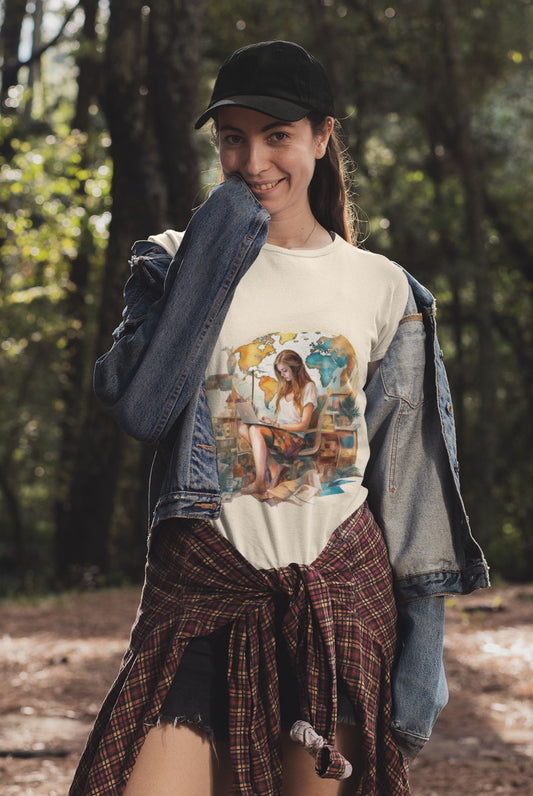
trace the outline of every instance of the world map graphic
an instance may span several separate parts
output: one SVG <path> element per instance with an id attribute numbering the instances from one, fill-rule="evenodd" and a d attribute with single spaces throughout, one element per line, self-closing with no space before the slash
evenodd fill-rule
<path id="1" fill-rule="evenodd" d="M 290 348 L 298 352 L 302 358 L 310 375 L 316 383 L 319 393 L 329 388 L 333 392 L 349 391 L 357 376 L 357 360 L 353 347 L 344 336 L 327 336 L 319 332 L 299 332 L 297 333 L 272 333 L 258 338 L 232 351 L 228 357 L 228 374 L 232 376 L 232 384 L 242 398 L 251 399 L 252 384 L 262 392 L 265 408 L 269 408 L 277 392 L 278 384 L 274 374 L 274 361 L 282 349 Z"/>
<path id="2" fill-rule="evenodd" d="M 359 412 L 357 401 L 358 364 L 354 348 L 344 336 L 300 331 L 287 333 L 271 332 L 234 348 L 224 347 L 216 373 L 209 374 L 206 384 L 215 433 L 220 484 L 224 502 L 246 494 L 271 505 L 287 501 L 301 505 L 319 496 L 332 495 L 344 491 L 345 485 L 361 475 L 356 465 Z M 276 376 L 274 364 L 281 351 L 294 351 L 302 358 L 308 375 L 316 385 L 317 401 L 312 424 L 300 435 L 304 441 L 301 450 L 277 459 L 277 465 L 271 465 L 271 471 L 283 471 L 283 477 L 258 494 L 255 490 L 259 465 L 254 457 L 250 436 L 240 419 L 239 402 L 248 402 L 256 412 L 256 418 L 276 419 L 277 396 L 280 384 Z"/>

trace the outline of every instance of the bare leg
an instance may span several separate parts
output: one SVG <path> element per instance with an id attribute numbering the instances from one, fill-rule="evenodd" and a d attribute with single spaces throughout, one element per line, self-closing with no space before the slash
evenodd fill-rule
<path id="1" fill-rule="evenodd" d="M 248 428 L 249 439 L 252 449 L 256 474 L 255 481 L 241 492 L 266 491 L 266 475 L 268 456 L 268 451 L 265 437 L 273 435 L 267 426 L 257 426 L 253 425 Z"/>
<path id="2" fill-rule="evenodd" d="M 233 782 L 228 744 L 217 744 L 215 753 L 209 740 L 202 731 L 183 725 L 163 724 L 151 729 L 146 738 L 124 792 L 123 796 L 213 796 L 230 796 Z M 352 778 L 342 781 L 321 779 L 315 774 L 313 759 L 305 749 L 291 740 L 288 733 L 284 733 L 282 740 L 283 776 L 282 796 L 349 796 L 355 789 L 356 781 Z M 359 740 L 357 728 L 345 725 L 338 725 L 336 747 L 353 763 L 355 773 L 358 768 Z"/>
<path id="3" fill-rule="evenodd" d="M 271 434 L 270 430 L 261 426 L 251 426 L 250 431 L 250 436 L 256 471 L 256 475 L 255 484 L 260 488 L 266 488 L 266 482 L 267 448 L 265 437 Z"/>
<path id="4" fill-rule="evenodd" d="M 314 769 L 314 761 L 310 754 L 300 745 L 291 740 L 288 733 L 284 733 L 282 743 L 283 775 L 283 785 L 282 792 L 283 796 L 348 796 L 356 791 L 356 779 L 358 768 L 360 764 L 360 749 L 359 732 L 356 727 L 344 724 L 337 726 L 336 748 L 353 764 L 354 774 L 350 778 L 340 781 L 329 779 L 322 779 L 317 776 Z"/>
<path id="5" fill-rule="evenodd" d="M 164 723 L 159 726 L 152 728 L 147 735 L 122 796 L 204 796 L 228 796 L 231 792 L 231 769 L 228 752 L 224 745 L 217 746 L 216 756 L 205 733 L 189 726 Z"/>
<path id="6" fill-rule="evenodd" d="M 271 482 L 275 482 L 280 473 L 283 468 L 269 453 L 268 448 L 266 448 L 266 466 L 269 470 Z M 241 423 L 238 430 L 239 435 L 253 447 L 250 435 L 250 430 L 255 427 Z M 263 438 L 270 433 L 267 428 L 263 434 Z M 254 482 L 253 486 L 254 488 L 256 482 Z M 266 467 L 265 469 L 265 476 L 266 474 Z M 264 428 L 263 426 L 258 428 Z"/>
<path id="7" fill-rule="evenodd" d="M 250 426 L 246 424 L 242 423 L 240 423 L 238 428 L 238 432 L 241 437 L 247 442 L 251 445 L 250 435 L 249 432 Z"/>

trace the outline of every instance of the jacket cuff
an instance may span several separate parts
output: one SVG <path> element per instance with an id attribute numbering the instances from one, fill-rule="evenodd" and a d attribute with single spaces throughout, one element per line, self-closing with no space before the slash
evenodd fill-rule
<path id="1" fill-rule="evenodd" d="M 403 755 L 410 760 L 415 759 L 427 742 L 429 738 L 401 729 L 398 725 L 393 722 L 392 727 L 392 733 L 398 747 Z"/>

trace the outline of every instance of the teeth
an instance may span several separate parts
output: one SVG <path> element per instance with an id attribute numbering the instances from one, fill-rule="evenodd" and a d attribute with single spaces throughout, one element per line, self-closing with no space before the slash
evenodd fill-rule
<path id="1" fill-rule="evenodd" d="M 260 185 L 255 184 L 254 186 L 256 190 L 265 191 L 263 190 L 268 190 L 274 187 L 277 183 L 278 182 L 271 182 L 273 183 L 258 184 Z"/>

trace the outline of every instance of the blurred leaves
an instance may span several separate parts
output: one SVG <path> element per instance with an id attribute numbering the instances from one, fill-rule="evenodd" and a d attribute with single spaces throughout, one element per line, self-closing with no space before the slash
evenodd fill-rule
<path id="1" fill-rule="evenodd" d="M 0 539 L 0 565 L 10 573 L 6 580 L 24 578 L 27 570 L 39 571 L 45 584 L 54 570 L 50 542 L 53 537 L 54 524 L 52 499 L 57 490 L 57 460 L 61 424 L 68 409 L 62 398 L 62 385 L 68 376 L 69 360 L 67 353 L 69 341 L 73 336 L 91 331 L 81 328 L 81 320 L 65 313 L 66 297 L 76 288 L 71 279 L 71 269 L 78 252 L 85 227 L 90 229 L 93 272 L 83 302 L 90 306 L 96 302 L 98 271 L 102 267 L 110 220 L 109 191 L 112 166 L 107 154 L 108 141 L 104 132 L 92 146 L 90 169 L 80 166 L 86 155 L 88 135 L 69 128 L 65 121 L 51 122 L 48 134 L 11 137 L 12 121 L 8 116 L 0 121 L 0 148 L 8 140 L 10 157 L 0 160 L 0 204 L 3 211 L 0 217 L 0 381 L 2 385 L 2 400 L 0 408 L 0 483 L 5 504 Z"/>

